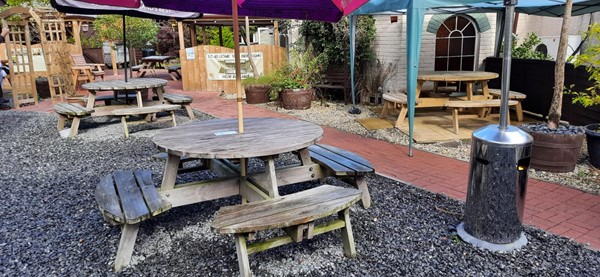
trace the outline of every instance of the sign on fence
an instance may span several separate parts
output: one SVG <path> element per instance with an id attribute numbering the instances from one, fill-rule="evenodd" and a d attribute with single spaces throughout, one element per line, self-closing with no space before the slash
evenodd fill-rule
<path id="1" fill-rule="evenodd" d="M 208 75 L 208 80 L 235 80 L 235 55 L 232 53 L 208 53 L 206 56 L 206 68 Z M 241 78 L 244 79 L 253 76 L 252 69 L 248 57 L 248 53 L 241 53 L 240 60 Z M 263 52 L 252 53 L 252 59 L 256 67 L 258 75 L 262 75 L 264 71 L 263 58 Z"/>

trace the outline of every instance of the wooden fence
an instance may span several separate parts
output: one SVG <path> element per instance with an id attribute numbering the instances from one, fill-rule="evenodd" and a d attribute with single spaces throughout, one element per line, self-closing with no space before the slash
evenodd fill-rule
<path id="1" fill-rule="evenodd" d="M 213 76 L 209 76 L 206 59 L 208 54 L 234 54 L 234 49 L 217 46 L 200 45 L 195 47 L 180 50 L 183 90 L 188 91 L 222 91 L 226 93 L 236 93 L 236 88 L 235 79 L 229 80 L 216 80 Z M 269 73 L 279 68 L 287 63 L 287 58 L 285 48 L 272 45 L 252 45 L 251 48 L 252 53 L 262 53 L 262 57 L 264 73 Z M 240 50 L 242 55 L 247 52 L 247 46 L 242 46 Z"/>

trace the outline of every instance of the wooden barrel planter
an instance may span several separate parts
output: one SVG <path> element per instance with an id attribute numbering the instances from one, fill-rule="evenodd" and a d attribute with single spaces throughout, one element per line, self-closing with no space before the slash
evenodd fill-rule
<path id="1" fill-rule="evenodd" d="M 590 161 L 593 166 L 600 169 L 600 132 L 598 132 L 599 124 L 590 124 L 585 126 L 585 130 L 587 143 L 588 152 Z"/>
<path id="2" fill-rule="evenodd" d="M 279 95 L 282 107 L 285 109 L 290 109 L 303 110 L 311 108 L 311 103 L 313 95 L 311 90 L 299 89 L 285 89 Z"/>
<path id="3" fill-rule="evenodd" d="M 247 85 L 245 88 L 246 102 L 249 104 L 255 104 L 266 103 L 270 101 L 269 94 L 270 89 L 271 91 L 271 86 L 269 85 Z"/>
<path id="4" fill-rule="evenodd" d="M 544 171 L 560 173 L 571 172 L 575 169 L 581 150 L 582 143 L 585 136 L 584 133 L 572 134 L 560 134 L 541 132 L 526 130 L 533 137 L 534 141 L 532 147 L 531 163 L 530 166 L 531 168 Z"/>

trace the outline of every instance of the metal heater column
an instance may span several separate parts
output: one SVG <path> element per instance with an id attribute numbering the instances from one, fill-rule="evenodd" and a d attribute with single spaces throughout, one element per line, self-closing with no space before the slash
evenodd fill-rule
<path id="1" fill-rule="evenodd" d="M 505 19 L 504 61 L 503 65 L 500 121 L 498 125 L 489 125 L 473 132 L 467 198 L 465 209 L 464 222 L 460 223 L 457 229 L 459 236 L 465 241 L 482 248 L 494 251 L 508 251 L 522 247 L 526 244 L 527 240 L 522 231 L 522 220 L 530 160 L 533 138 L 525 132 L 513 126 L 508 126 L 508 94 L 510 86 L 510 73 L 512 30 L 514 14 L 514 10 L 517 0 L 504 0 L 506 8 Z"/>

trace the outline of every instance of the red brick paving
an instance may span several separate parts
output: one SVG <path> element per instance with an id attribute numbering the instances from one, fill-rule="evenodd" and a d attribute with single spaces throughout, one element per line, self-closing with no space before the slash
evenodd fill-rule
<path id="1" fill-rule="evenodd" d="M 323 126 L 324 134 L 321 142 L 350 150 L 359 154 L 372 162 L 379 174 L 422 188 L 435 193 L 441 193 L 458 200 L 465 201 L 468 182 L 469 163 L 418 150 L 413 151 L 413 157 L 408 157 L 408 150 L 407 146 L 395 145 L 384 141 L 367 138 L 328 127 Z M 531 225 L 555 234 L 571 238 L 580 243 L 588 244 L 590 248 L 600 250 L 600 196 L 584 192 L 557 184 L 536 180 L 530 178 L 528 183 L 524 219 L 524 224 Z M 169 92 L 189 95 L 194 98 L 192 108 L 220 118 L 237 118 L 237 110 L 236 101 L 220 98 L 216 92 L 186 92 L 181 90 L 181 82 L 169 81 L 167 88 Z M 290 116 L 253 106 L 244 104 L 243 108 L 244 117 L 283 117 L 290 118 Z M 47 100 L 38 105 L 21 108 L 22 110 L 51 111 L 51 104 Z M 375 205 L 378 199 L 374 199 Z"/>

